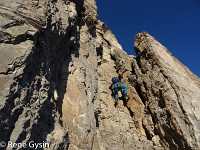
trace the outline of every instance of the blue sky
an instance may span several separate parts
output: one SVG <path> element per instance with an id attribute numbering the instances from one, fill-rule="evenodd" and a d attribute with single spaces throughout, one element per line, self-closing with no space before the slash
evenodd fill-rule
<path id="1" fill-rule="evenodd" d="M 156 38 L 159 42 L 169 49 L 169 51 L 185 65 L 194 73 L 200 77 L 200 0 L 96 0 L 97 5 L 98 9 L 98 18 L 106 24 L 112 31 L 116 37 L 123 48 L 128 54 L 135 55 L 134 49 L 134 36 L 138 33 L 143 31 L 147 31 L 151 35 Z"/>

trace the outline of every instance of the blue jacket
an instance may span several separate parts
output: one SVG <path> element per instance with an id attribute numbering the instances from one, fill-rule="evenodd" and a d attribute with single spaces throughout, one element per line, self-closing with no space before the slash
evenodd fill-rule
<path id="1" fill-rule="evenodd" d="M 114 91 L 114 93 L 119 93 L 117 92 L 121 89 L 124 89 L 124 94 L 127 94 L 127 90 L 126 86 L 118 82 L 113 84 L 108 88 Z M 121 81 L 120 79 L 119 81 Z"/>
<path id="2" fill-rule="evenodd" d="M 124 91 L 124 94 L 127 94 L 127 90 L 126 86 L 125 86 L 119 82 L 112 84 L 109 88 L 113 91 L 115 95 L 114 95 L 116 100 L 118 100 L 118 92 L 119 90 L 124 89 L 123 93 Z M 120 81 L 120 80 L 119 79 L 119 81 Z"/>

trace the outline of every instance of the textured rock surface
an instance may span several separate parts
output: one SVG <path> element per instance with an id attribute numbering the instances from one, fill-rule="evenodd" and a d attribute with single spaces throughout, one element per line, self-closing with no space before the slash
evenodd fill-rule
<path id="1" fill-rule="evenodd" d="M 146 32 L 140 33 L 136 35 L 134 44 L 137 57 L 127 55 L 113 34 L 104 23 L 97 19 L 97 8 L 94 0 L 45 0 L 41 1 L 35 0 L 1 0 L 0 5 L 0 141 L 20 143 L 28 143 L 32 140 L 36 143 L 46 142 L 50 144 L 49 148 L 43 149 L 62 149 L 79 150 L 92 149 L 96 150 L 147 149 L 200 149 L 199 129 L 200 119 L 199 103 L 200 97 L 200 80 L 176 59 L 172 56 L 168 50 Z M 114 107 L 114 100 L 109 87 L 113 76 L 120 78 L 127 87 L 131 99 L 126 102 L 121 95 L 118 107 Z"/>
<path id="2" fill-rule="evenodd" d="M 168 50 L 152 37 L 148 34 L 144 32 L 136 35 L 134 44 L 136 52 L 138 56 L 137 63 L 135 61 L 135 71 L 137 75 L 137 80 L 141 95 L 141 98 L 144 99 L 145 105 L 149 110 L 153 118 L 155 127 L 154 131 L 160 136 L 163 146 L 167 148 L 176 149 L 195 149 L 200 146 L 200 135 L 199 137 L 200 129 L 200 121 L 199 119 L 200 113 L 199 109 L 200 105 L 199 101 L 200 99 L 200 80 L 197 76 L 190 72 L 190 70 L 182 64 L 175 58 L 172 55 Z"/>
<path id="3" fill-rule="evenodd" d="M 64 1 L 60 0 L 56 1 L 22 1 L 1 1 L 1 50 L 1 72 L 0 76 L 1 92 L 1 108 L 0 113 L 1 121 L 0 128 L 1 132 L 0 141 L 10 141 L 18 143 L 22 142 L 27 143 L 31 141 L 40 142 L 45 141 L 51 144 L 50 149 L 56 149 L 60 147 L 65 149 L 73 145 L 73 141 L 69 141 L 69 134 L 73 130 L 72 126 L 68 129 L 65 121 L 74 115 L 67 114 L 66 110 L 68 106 L 61 108 L 67 98 L 69 86 L 74 87 L 71 82 L 73 77 L 75 82 L 75 77 L 82 75 L 84 79 L 80 79 L 76 85 L 83 85 L 79 93 L 88 91 L 87 97 L 82 97 L 80 104 L 88 105 L 93 100 L 97 86 L 97 75 L 92 75 L 97 73 L 95 69 L 91 70 L 92 64 L 97 62 L 90 59 L 96 55 L 90 53 L 91 49 L 95 49 L 95 40 L 94 23 L 91 21 L 96 21 L 97 15 L 95 15 L 96 9 L 95 1 Z M 91 129 L 93 125 L 95 126 L 94 112 L 91 108 L 92 113 L 87 111 L 91 107 L 88 107 L 83 110 L 79 110 L 79 114 L 74 113 L 89 122 L 88 125 L 83 124 L 83 131 L 75 133 L 83 139 L 87 134 L 88 140 L 82 141 L 80 148 L 85 149 L 92 146 L 92 142 L 95 132 Z M 92 74 L 84 76 L 84 73 L 90 73 Z M 87 118 L 83 118 L 86 111 Z M 94 82 L 88 77 L 92 76 Z M 83 47 L 81 42 L 86 42 Z M 71 121 L 66 123 L 71 126 Z M 88 52 L 83 51 L 88 48 Z M 92 81 L 93 85 L 89 86 Z M 76 129 L 79 128 L 77 123 Z M 91 133 L 87 133 L 90 129 Z M 84 135 L 83 138 L 79 135 Z M 74 100 L 72 96 L 70 99 Z M 75 112 L 75 108 L 74 110 L 70 112 Z M 89 143 L 84 145 L 82 143 Z M 72 78 L 71 74 L 74 74 Z M 86 119 L 91 118 L 91 120 Z"/>

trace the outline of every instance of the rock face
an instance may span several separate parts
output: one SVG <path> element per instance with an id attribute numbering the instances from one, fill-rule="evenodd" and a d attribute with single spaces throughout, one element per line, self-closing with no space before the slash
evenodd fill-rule
<path id="1" fill-rule="evenodd" d="M 186 149 L 195 148 L 199 147 L 200 142 L 199 129 L 199 120 L 200 112 L 198 109 L 200 106 L 199 102 L 200 98 L 200 81 L 198 77 L 191 73 L 189 69 L 182 64 L 175 58 L 172 55 L 168 50 L 152 37 L 146 33 L 139 33 L 135 38 L 135 49 L 138 56 L 137 65 L 135 62 L 135 71 L 138 77 L 137 81 L 140 87 L 141 96 L 145 101 L 146 107 L 149 107 L 149 111 L 152 115 L 154 120 L 155 130 L 160 137 L 162 142 L 162 145 L 166 147 L 180 149 Z"/>
<path id="2" fill-rule="evenodd" d="M 200 88 L 200 81 L 198 77 L 191 73 L 189 69 L 182 64 L 175 58 L 172 55 L 168 50 L 152 37 L 146 33 L 141 33 L 136 35 L 135 40 L 135 50 L 138 56 L 137 61 L 135 64 L 135 72 L 138 78 L 137 79 L 138 88 L 145 105 L 151 115 L 154 122 L 154 132 L 158 134 L 161 140 L 161 144 L 166 148 L 175 149 L 194 149 L 199 148 L 200 144 L 199 127 L 199 116 L 200 111 L 198 110 L 199 106 L 200 94 L 199 92 Z"/>
<path id="3" fill-rule="evenodd" d="M 94 0 L 45 0 L 41 1 L 35 0 L 5 0 L 0 2 L 0 99 L 0 142 L 5 142 L 6 146 L 1 149 L 13 149 L 7 142 L 18 143 L 25 143 L 27 147 L 18 145 L 15 149 L 32 149 L 30 142 L 39 143 L 48 143 L 40 149 L 58 149 L 81 150 L 92 149 L 96 150 L 147 149 L 200 149 L 200 113 L 199 109 L 200 91 L 200 79 L 196 76 L 186 67 L 173 57 L 171 53 L 155 39 L 146 32 L 140 33 L 135 36 L 134 48 L 138 56 L 130 56 L 125 53 L 113 34 L 104 23 L 97 19 L 97 8 Z M 121 95 L 118 105 L 114 106 L 114 99 L 109 88 L 112 77 L 119 77 L 127 88 L 130 98 L 128 102 Z"/>

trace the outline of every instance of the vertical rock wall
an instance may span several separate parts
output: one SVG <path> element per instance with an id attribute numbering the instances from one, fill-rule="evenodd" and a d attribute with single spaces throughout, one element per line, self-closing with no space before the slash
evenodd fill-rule
<path id="1" fill-rule="evenodd" d="M 159 145 L 154 147 L 152 141 L 148 141 L 143 125 L 142 121 L 144 116 L 144 106 L 134 87 L 131 84 L 129 80 L 130 77 L 136 77 L 133 74 L 133 61 L 136 57 L 127 55 L 122 49 L 112 32 L 108 29 L 106 25 L 99 21 L 97 27 L 97 43 L 98 65 L 98 73 L 99 97 L 99 101 L 96 101 L 96 109 L 95 113 L 97 122 L 97 136 L 99 140 L 100 149 L 114 149 L 112 150 L 121 149 L 141 149 L 143 148 L 148 149 L 159 148 Z M 111 91 L 109 89 L 111 82 L 112 77 L 117 77 L 121 79 L 123 84 L 128 87 L 128 92 L 130 96 L 130 99 L 127 103 L 121 95 L 120 95 L 118 107 L 114 105 L 114 98 Z"/>
<path id="2" fill-rule="evenodd" d="M 35 0 L 17 0 L 0 1 L 0 101 L 0 141 L 18 143 L 28 143 L 32 140 L 36 143 L 47 142 L 50 146 L 41 149 L 62 149 L 79 150 L 92 149 L 96 150 L 147 149 L 199 149 L 199 119 L 200 113 L 198 109 L 200 97 L 199 93 L 200 83 L 199 78 L 192 74 L 189 70 L 170 54 L 168 50 L 152 37 L 144 32 L 136 35 L 134 44 L 137 57 L 127 55 L 113 34 L 104 23 L 97 19 L 97 8 L 94 0 L 45 0 L 41 1 Z M 119 103 L 115 107 L 113 95 L 109 88 L 112 77 L 118 77 L 127 88 L 130 98 L 127 102 L 120 93 Z"/>
<path id="3" fill-rule="evenodd" d="M 1 132 L 0 141 L 20 143 L 28 143 L 32 141 L 39 143 L 44 141 L 50 143 L 50 149 L 64 148 L 75 147 L 79 149 L 91 149 L 94 139 L 94 129 L 92 129 L 95 124 L 94 114 L 92 108 L 92 101 L 96 100 L 97 86 L 97 72 L 95 68 L 97 64 L 96 57 L 96 53 L 91 53 L 91 51 L 96 49 L 95 42 L 95 22 L 97 18 L 95 1 L 64 1 L 60 0 L 56 1 L 22 1 L 2 1 L 0 6 L 1 12 L 1 50 L 1 70 L 0 74 L 1 94 L 1 108 L 0 113 L 1 121 L 0 128 Z M 73 146 L 73 138 L 72 134 L 73 128 L 73 121 L 78 121 L 78 118 L 82 124 L 79 132 L 75 131 L 82 141 L 79 142 L 75 141 L 76 146 Z M 73 118 L 73 114 L 68 114 L 68 108 L 71 101 L 75 106 L 76 100 L 82 108 L 73 111 L 77 117 Z M 80 99 L 73 98 L 79 94 Z M 75 120 L 67 121 L 70 117 Z M 79 127 L 78 122 L 77 124 L 76 131 Z M 90 137 L 87 141 L 85 137 Z M 89 122 L 86 124 L 82 121 Z M 80 88 L 80 91 L 76 88 Z"/>
<path id="4" fill-rule="evenodd" d="M 141 98 L 145 100 L 144 101 L 146 107 L 151 115 L 154 122 L 154 130 L 159 136 L 161 138 L 162 144 L 164 147 L 172 149 L 196 149 L 199 145 L 200 140 L 199 139 L 199 117 L 200 111 L 197 109 L 200 107 L 199 103 L 200 97 L 200 81 L 198 77 L 192 73 L 191 73 L 189 69 L 182 64 L 175 58 L 172 55 L 169 51 L 150 35 L 144 32 L 136 35 L 134 44 L 136 53 L 137 53 L 138 57 L 135 62 L 135 72 L 137 76 L 138 87 L 141 94 Z"/>

